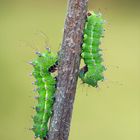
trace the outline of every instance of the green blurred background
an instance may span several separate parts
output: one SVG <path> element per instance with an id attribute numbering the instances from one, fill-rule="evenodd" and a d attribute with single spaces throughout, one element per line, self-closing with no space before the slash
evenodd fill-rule
<path id="1" fill-rule="evenodd" d="M 104 63 L 108 69 L 105 73 L 106 80 L 100 84 L 98 89 L 82 85 L 80 79 L 77 89 L 77 93 L 75 102 L 70 135 L 69 140 L 140 140 L 140 4 L 138 0 L 89 0 L 89 9 L 102 12 L 107 22 L 106 27 L 105 38 L 103 38 L 101 47 L 102 47 L 104 55 Z M 59 49 L 62 38 L 64 21 L 67 7 L 67 0 L 62 0 L 0 0 L 0 140 L 30 140 L 34 139 L 33 133 L 27 129 L 32 128 L 32 122 L 31 117 L 34 113 L 32 108 L 36 103 L 34 99 L 33 86 L 32 84 L 33 78 L 29 76 L 29 74 L 33 68 L 26 63 L 35 57 L 34 51 L 43 51 L 49 45 L 55 52 Z"/>

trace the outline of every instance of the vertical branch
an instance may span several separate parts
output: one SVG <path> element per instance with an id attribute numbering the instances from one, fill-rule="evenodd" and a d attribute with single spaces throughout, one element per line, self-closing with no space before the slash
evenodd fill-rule
<path id="1" fill-rule="evenodd" d="M 70 125 L 72 114 L 73 106 L 75 95 L 78 76 L 80 61 L 81 46 L 82 40 L 82 35 L 86 17 L 88 0 L 69 0 L 67 16 L 65 21 L 64 32 L 63 38 L 62 47 L 59 54 L 59 58 L 58 79 L 56 95 L 56 98 L 53 110 L 54 110 L 54 113 L 50 123 L 49 138 L 49 140 L 68 140 Z"/>

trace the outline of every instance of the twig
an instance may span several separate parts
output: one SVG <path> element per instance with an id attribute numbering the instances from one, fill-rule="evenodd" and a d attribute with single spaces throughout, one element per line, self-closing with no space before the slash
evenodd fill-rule
<path id="1" fill-rule="evenodd" d="M 56 95 L 56 98 L 53 110 L 54 110 L 54 113 L 50 123 L 49 138 L 47 139 L 52 140 L 68 140 L 70 125 L 72 114 L 73 106 L 75 95 L 78 76 L 80 61 L 81 46 L 82 40 L 82 35 L 86 17 L 88 0 L 69 0 L 67 17 L 66 17 L 64 29 L 64 33 L 63 37 L 62 46 L 59 55 L 58 79 Z"/>

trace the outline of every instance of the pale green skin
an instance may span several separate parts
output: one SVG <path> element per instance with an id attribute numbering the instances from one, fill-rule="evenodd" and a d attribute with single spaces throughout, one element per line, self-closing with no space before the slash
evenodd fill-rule
<path id="1" fill-rule="evenodd" d="M 102 60 L 101 53 L 100 54 L 101 49 L 99 48 L 100 42 L 101 36 L 102 38 L 103 30 L 103 22 L 104 22 L 102 18 L 99 14 L 95 14 L 94 12 L 89 16 L 88 15 L 87 19 L 84 30 L 84 35 L 82 47 L 82 51 L 81 56 L 84 60 L 84 62 L 86 65 L 88 69 L 88 70 L 86 73 L 82 68 L 80 71 L 79 76 L 83 82 L 84 83 L 88 83 L 86 84 L 90 85 L 94 87 L 97 87 L 98 85 L 98 81 L 102 81 L 104 79 L 103 74 L 103 70 L 104 72 L 105 68 L 102 64 Z"/>
<path id="2" fill-rule="evenodd" d="M 39 95 L 38 100 L 38 104 L 36 107 L 36 114 L 33 119 L 34 123 L 33 128 L 34 134 L 35 132 L 35 137 L 40 137 L 38 138 L 42 139 L 47 136 L 48 130 L 48 122 L 52 115 L 52 109 L 54 102 L 54 96 L 56 88 L 56 82 L 57 82 L 54 76 L 53 77 L 49 71 L 49 68 L 55 64 L 58 60 L 57 54 L 54 54 L 48 50 L 46 50 L 46 52 L 42 54 L 39 55 L 37 59 L 32 62 L 32 63 L 34 67 L 33 73 L 32 73 L 36 80 L 35 85 L 37 85 L 38 89 L 38 91 L 37 89 Z M 81 57 L 83 58 L 86 65 L 88 69 L 87 73 L 86 71 L 85 73 L 83 69 L 80 70 L 79 75 L 79 76 L 83 82 L 94 87 L 98 86 L 98 81 L 100 81 L 104 79 L 103 75 L 102 74 L 105 69 L 103 65 L 101 64 L 102 60 L 99 47 L 100 41 L 103 31 L 103 20 L 101 16 L 94 14 L 96 13 L 91 13 L 92 15 L 87 17 L 87 21 L 84 30 L 84 35 L 82 47 L 82 52 Z"/>
<path id="3" fill-rule="evenodd" d="M 46 51 L 46 52 L 40 55 L 37 59 L 32 62 L 34 67 L 33 73 L 32 73 L 36 80 L 35 85 L 37 85 L 38 90 L 37 90 L 39 95 L 38 100 L 38 104 L 36 107 L 36 114 L 33 119 L 34 123 L 33 128 L 34 134 L 35 132 L 35 137 L 38 137 L 42 139 L 45 137 L 48 131 L 48 122 L 52 114 L 52 106 L 53 108 L 55 90 L 56 82 L 55 77 L 53 77 L 49 71 L 49 68 L 54 65 L 57 61 L 57 55 L 56 55 L 51 52 L 47 50 Z"/>

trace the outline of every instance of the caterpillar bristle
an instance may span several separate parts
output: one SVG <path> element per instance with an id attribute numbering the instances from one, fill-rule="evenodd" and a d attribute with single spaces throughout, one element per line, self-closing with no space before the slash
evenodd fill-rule
<path id="1" fill-rule="evenodd" d="M 32 73 L 29 73 L 29 76 L 32 76 Z"/>
<path id="2" fill-rule="evenodd" d="M 36 92 L 40 90 L 40 88 L 37 88 L 33 89 L 33 92 Z"/>
<path id="3" fill-rule="evenodd" d="M 43 55 L 41 53 L 36 51 L 35 54 L 39 56 L 40 57 Z"/>
<path id="4" fill-rule="evenodd" d="M 31 131 L 34 131 L 36 129 L 33 127 L 28 129 Z"/>
<path id="5" fill-rule="evenodd" d="M 47 47 L 46 46 L 46 50 L 49 52 L 51 52 L 51 49 Z"/>
<path id="6" fill-rule="evenodd" d="M 39 99 L 40 96 L 34 96 L 34 99 Z"/>
<path id="7" fill-rule="evenodd" d="M 35 105 L 34 107 L 33 105 L 32 109 L 36 109 Z"/>
<path id="8" fill-rule="evenodd" d="M 34 66 L 32 61 L 31 61 L 27 63 L 31 65 Z"/>
<path id="9" fill-rule="evenodd" d="M 33 88 L 33 92 L 37 92 L 37 91 L 36 87 L 34 90 Z"/>

